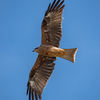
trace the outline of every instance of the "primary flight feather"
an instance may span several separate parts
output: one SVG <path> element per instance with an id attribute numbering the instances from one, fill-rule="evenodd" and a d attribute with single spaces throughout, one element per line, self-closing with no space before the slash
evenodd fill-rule
<path id="1" fill-rule="evenodd" d="M 62 20 L 62 15 L 63 9 L 65 5 L 63 5 L 64 1 L 58 0 L 59 1 L 54 0 L 52 4 L 50 3 L 45 13 L 44 19 L 43 19 L 41 27 L 42 34 L 42 38 L 41 45 L 33 50 L 38 53 L 38 57 L 33 67 L 30 72 L 29 77 L 28 83 L 27 86 L 27 94 L 29 94 L 29 100 L 38 100 L 38 97 L 41 100 L 41 96 L 44 88 L 46 86 L 47 82 L 51 75 L 53 71 L 55 63 L 54 62 L 56 59 L 56 57 L 60 57 L 66 59 L 70 61 L 75 62 L 75 54 L 77 50 L 77 48 L 71 49 L 63 49 L 59 48 L 59 43 L 61 39 L 62 35 L 61 36 L 62 32 L 61 26 Z"/>

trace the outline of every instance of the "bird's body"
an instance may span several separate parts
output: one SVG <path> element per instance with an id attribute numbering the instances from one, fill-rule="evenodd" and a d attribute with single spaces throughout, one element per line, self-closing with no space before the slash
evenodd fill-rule
<path id="1" fill-rule="evenodd" d="M 35 50 L 33 50 L 41 55 L 51 57 L 59 57 L 64 56 L 66 52 L 64 51 L 66 50 L 55 47 L 51 45 L 41 45 Z"/>
<path id="2" fill-rule="evenodd" d="M 27 94 L 29 94 L 29 100 L 34 100 L 34 95 L 35 97 L 35 99 L 38 100 L 38 97 L 41 100 L 41 96 L 44 88 L 46 86 L 47 82 L 51 75 L 54 69 L 55 64 L 54 62 L 56 59 L 56 57 L 60 57 L 66 59 L 70 61 L 75 62 L 75 54 L 77 50 L 77 48 L 71 49 L 63 49 L 59 48 L 59 43 L 61 39 L 62 35 L 62 30 L 61 26 L 62 20 L 62 15 L 63 9 L 65 5 L 63 5 L 64 1 L 64 0 L 61 1 L 59 0 L 56 2 L 56 0 L 54 0 L 52 4 L 50 3 L 47 10 L 46 10 L 44 18 L 42 22 L 41 29 L 42 34 L 42 38 L 41 45 L 33 50 L 35 51 L 33 52 L 37 52 L 38 54 L 37 60 L 36 61 L 30 72 L 29 77 L 28 83 L 27 86 Z"/>
<path id="3" fill-rule="evenodd" d="M 60 57 L 66 59 L 70 61 L 75 62 L 75 54 L 77 50 L 77 48 L 71 49 L 63 49 L 50 45 L 41 45 L 34 50 L 34 51 L 41 55 L 49 57 Z"/>

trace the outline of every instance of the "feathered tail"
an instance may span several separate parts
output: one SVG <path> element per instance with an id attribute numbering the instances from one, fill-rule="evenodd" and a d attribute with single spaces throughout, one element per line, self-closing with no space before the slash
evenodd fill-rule
<path id="1" fill-rule="evenodd" d="M 68 60 L 74 63 L 75 63 L 75 56 L 76 52 L 78 49 L 79 48 L 75 48 L 71 49 L 62 49 L 65 50 L 66 54 L 63 56 L 60 57 Z"/>

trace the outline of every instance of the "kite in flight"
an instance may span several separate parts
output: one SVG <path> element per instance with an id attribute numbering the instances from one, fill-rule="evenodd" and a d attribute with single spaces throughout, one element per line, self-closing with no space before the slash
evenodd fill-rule
<path id="1" fill-rule="evenodd" d="M 62 15 L 63 9 L 65 5 L 63 5 L 64 1 L 65 0 L 54 0 L 52 4 L 50 3 L 47 10 L 46 10 L 44 18 L 42 22 L 41 28 L 42 34 L 42 38 L 41 45 L 33 50 L 33 51 L 38 53 L 38 57 L 33 67 L 30 72 L 29 77 L 28 83 L 27 86 L 27 94 L 29 94 L 29 100 L 39 100 L 37 99 L 41 100 L 41 96 L 44 88 L 46 86 L 47 82 L 49 79 L 54 69 L 54 65 L 55 65 L 54 61 L 56 60 L 56 57 L 60 57 L 68 60 L 72 62 L 75 62 L 75 54 L 77 50 L 77 48 L 71 49 L 63 49 L 59 48 L 59 43 L 61 39 L 62 35 L 61 36 L 62 32 L 61 26 L 62 20 Z"/>

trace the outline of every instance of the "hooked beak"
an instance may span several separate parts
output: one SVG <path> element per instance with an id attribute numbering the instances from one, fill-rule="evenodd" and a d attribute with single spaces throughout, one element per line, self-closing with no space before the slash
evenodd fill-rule
<path id="1" fill-rule="evenodd" d="M 36 49 L 38 49 L 38 47 L 36 48 L 31 52 L 35 52 Z"/>
<path id="2" fill-rule="evenodd" d="M 34 50 L 31 51 L 34 52 Z"/>

